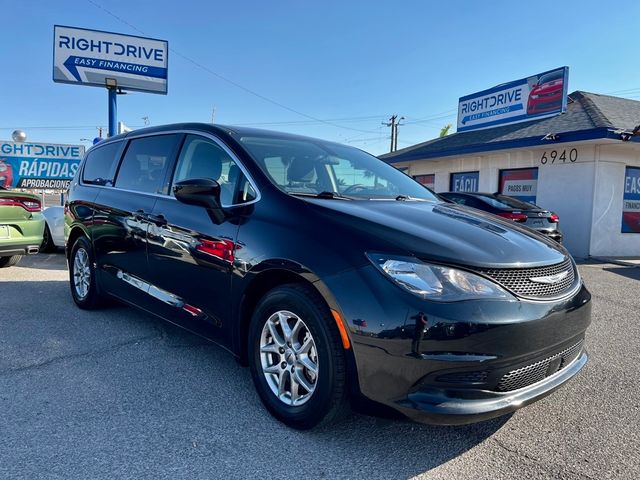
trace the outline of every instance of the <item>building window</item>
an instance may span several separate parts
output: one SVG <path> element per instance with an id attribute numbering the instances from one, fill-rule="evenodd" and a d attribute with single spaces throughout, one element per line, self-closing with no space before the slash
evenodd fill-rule
<path id="1" fill-rule="evenodd" d="M 478 192 L 479 176 L 479 171 L 472 171 L 470 172 L 461 172 L 451 173 L 450 178 L 450 191 L 455 192 Z"/>
<path id="2" fill-rule="evenodd" d="M 416 181 L 429 188 L 434 191 L 435 179 L 435 174 L 427 174 L 425 175 L 416 175 L 412 177 L 416 180 Z"/>
<path id="3" fill-rule="evenodd" d="M 514 197 L 522 201 L 536 204 L 538 175 L 538 167 L 533 168 L 509 169 L 499 170 L 499 192 L 505 195 Z"/>

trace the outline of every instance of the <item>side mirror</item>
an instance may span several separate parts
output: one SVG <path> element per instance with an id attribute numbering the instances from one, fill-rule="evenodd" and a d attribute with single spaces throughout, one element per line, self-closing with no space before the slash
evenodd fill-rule
<path id="1" fill-rule="evenodd" d="M 221 223 L 224 218 L 224 213 L 221 206 L 220 197 L 221 188 L 218 182 L 212 179 L 204 178 L 198 178 L 180 181 L 176 183 L 173 188 L 173 192 L 177 200 L 185 204 L 202 206 L 208 209 L 217 223 Z"/>

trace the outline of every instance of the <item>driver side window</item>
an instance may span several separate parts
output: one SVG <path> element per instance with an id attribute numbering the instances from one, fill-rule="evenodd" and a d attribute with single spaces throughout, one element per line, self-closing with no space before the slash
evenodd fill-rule
<path id="1" fill-rule="evenodd" d="M 215 180 L 219 183 L 221 205 L 226 206 L 248 202 L 256 199 L 256 192 L 248 181 L 240 168 L 228 153 L 217 143 L 207 138 L 189 134 L 186 138 L 177 163 L 172 186 L 181 181 L 189 179 L 204 178 Z"/>

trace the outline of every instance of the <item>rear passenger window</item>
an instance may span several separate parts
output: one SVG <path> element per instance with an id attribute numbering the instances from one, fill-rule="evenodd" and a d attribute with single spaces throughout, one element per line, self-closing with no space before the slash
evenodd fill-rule
<path id="1" fill-rule="evenodd" d="M 218 182 L 220 186 L 220 200 L 222 205 L 227 206 L 250 202 L 256 198 L 256 192 L 246 178 L 239 167 L 226 150 L 212 140 L 196 135 L 187 135 L 177 163 L 173 183 L 189 179 L 203 178 L 212 179 Z"/>
<path id="2" fill-rule="evenodd" d="M 84 183 L 99 185 L 113 185 L 114 176 L 118 158 L 118 154 L 122 145 L 122 141 L 120 141 L 96 147 L 89 152 L 86 157 L 83 170 L 82 179 Z"/>
<path id="3" fill-rule="evenodd" d="M 131 140 L 119 170 L 116 182 L 117 188 L 149 193 L 168 193 L 167 171 L 177 148 L 179 138 L 179 134 L 170 134 L 145 137 Z"/>

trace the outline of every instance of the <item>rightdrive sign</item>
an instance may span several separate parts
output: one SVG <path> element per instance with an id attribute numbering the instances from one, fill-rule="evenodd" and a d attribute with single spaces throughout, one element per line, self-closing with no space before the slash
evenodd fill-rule
<path id="1" fill-rule="evenodd" d="M 504 84 L 463 97 L 459 98 L 457 131 L 460 132 L 525 121 L 537 118 L 555 115 L 565 111 L 567 103 L 568 75 L 568 66 L 556 69 Z"/>
<path id="2" fill-rule="evenodd" d="M 166 94 L 168 79 L 168 41 L 65 26 L 55 25 L 54 30 L 54 53 L 53 76 L 54 82 L 78 84 L 105 87 L 107 79 L 114 79 L 120 89 Z"/>

